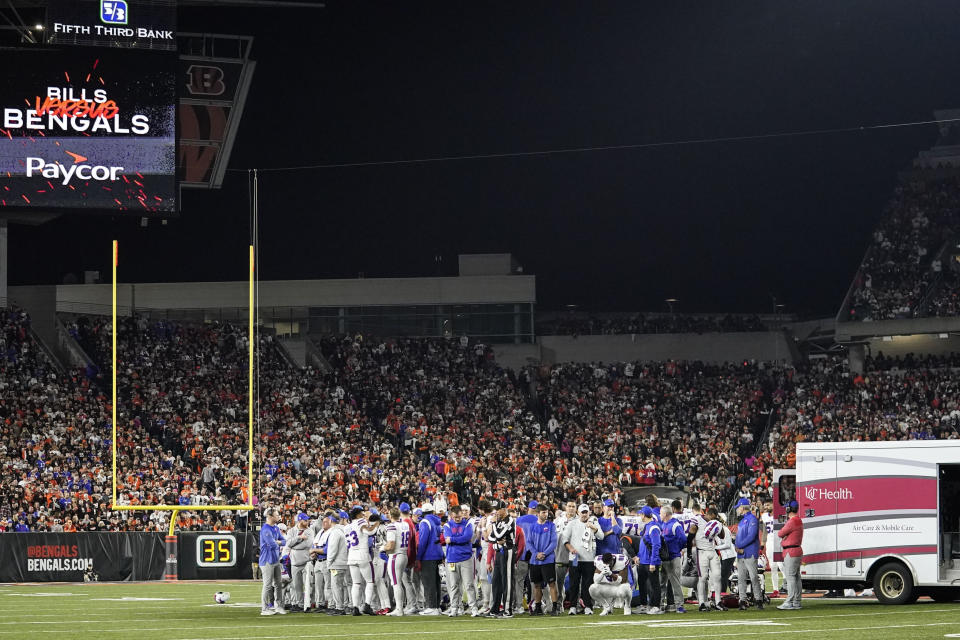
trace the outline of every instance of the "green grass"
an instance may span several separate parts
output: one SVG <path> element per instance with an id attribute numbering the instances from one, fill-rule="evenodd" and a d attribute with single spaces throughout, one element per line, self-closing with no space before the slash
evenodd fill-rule
<path id="1" fill-rule="evenodd" d="M 409 638 L 461 637 L 462 633 L 495 632 L 503 639 L 573 638 L 579 640 L 746 637 L 753 638 L 835 638 L 845 640 L 900 638 L 943 638 L 949 634 L 960 634 L 960 603 L 946 605 L 928 602 L 899 607 L 878 605 L 874 600 L 806 600 L 802 611 L 759 611 L 651 616 L 564 616 L 557 618 L 520 616 L 512 620 L 405 617 L 399 619 L 376 617 L 349 618 L 312 614 L 259 617 L 259 584 L 250 581 L 197 583 L 136 583 L 29 585 L 0 585 L 0 640 L 92 638 L 99 640 L 172 640 L 338 638 L 396 637 Z M 213 594 L 219 589 L 231 592 L 231 605 L 214 605 Z"/>

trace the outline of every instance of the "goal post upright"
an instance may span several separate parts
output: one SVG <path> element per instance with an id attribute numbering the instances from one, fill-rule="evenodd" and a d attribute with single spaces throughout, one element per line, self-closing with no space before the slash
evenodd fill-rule
<path id="1" fill-rule="evenodd" d="M 255 304 L 254 285 L 254 272 L 255 268 L 254 261 L 255 251 L 254 244 L 249 245 L 249 257 L 248 326 L 248 442 L 248 467 L 247 504 L 252 510 L 253 506 L 253 478 L 254 450 L 253 446 L 254 430 L 254 391 L 253 382 L 255 347 L 254 324 L 254 308 Z"/>
<path id="2" fill-rule="evenodd" d="M 254 245 L 249 245 L 248 322 L 248 451 L 247 499 L 240 504 L 228 505 L 143 505 L 118 505 L 118 478 L 117 474 L 118 438 L 117 420 L 118 412 L 117 371 L 117 314 L 118 310 L 117 291 L 118 241 L 114 240 L 112 244 L 112 289 L 111 293 L 112 349 L 111 361 L 112 367 L 112 404 L 111 408 L 112 458 L 112 496 L 110 511 L 171 511 L 168 532 L 165 538 L 166 558 L 164 581 L 175 581 L 177 577 L 177 549 L 176 520 L 181 511 L 250 511 L 254 510 L 253 489 L 254 386 L 253 382 L 255 349 L 254 322 L 255 318 Z"/>
<path id="3" fill-rule="evenodd" d="M 117 277 L 118 255 L 118 241 L 113 239 L 112 246 L 112 332 L 112 403 L 111 407 L 112 413 L 111 421 L 112 427 L 112 468 L 112 506 L 117 505 Z"/>

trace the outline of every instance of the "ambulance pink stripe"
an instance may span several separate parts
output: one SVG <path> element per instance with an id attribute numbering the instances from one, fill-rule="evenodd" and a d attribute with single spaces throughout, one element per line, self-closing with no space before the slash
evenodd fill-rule
<path id="1" fill-rule="evenodd" d="M 933 477 L 897 477 L 841 478 L 817 481 L 798 487 L 797 491 L 801 518 L 805 515 L 808 509 L 813 509 L 816 516 L 883 510 L 889 510 L 898 506 L 908 506 L 913 509 L 937 509 L 937 479 Z"/>

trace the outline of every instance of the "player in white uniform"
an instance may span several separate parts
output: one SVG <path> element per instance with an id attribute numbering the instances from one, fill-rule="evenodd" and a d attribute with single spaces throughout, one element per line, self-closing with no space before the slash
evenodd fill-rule
<path id="1" fill-rule="evenodd" d="M 474 530 L 478 534 L 481 553 L 478 563 L 478 570 L 477 574 L 479 578 L 480 590 L 478 606 L 480 614 L 485 615 L 489 613 L 492 594 L 492 577 L 488 571 L 486 560 L 488 556 L 490 543 L 489 538 L 488 524 L 492 519 L 492 509 L 486 500 L 481 500 L 479 506 L 482 515 L 474 525 Z"/>
<path id="2" fill-rule="evenodd" d="M 410 535 L 407 527 L 400 519 L 400 511 L 395 507 L 390 510 L 390 523 L 386 525 L 384 542 L 381 550 L 387 554 L 386 573 L 394 593 L 394 608 L 386 615 L 402 617 L 404 606 L 413 594 L 405 595 L 403 577 L 407 564 L 410 540 Z"/>
<path id="3" fill-rule="evenodd" d="M 623 609 L 624 615 L 631 615 L 631 607 L 632 589 L 626 576 L 630 561 L 626 555 L 605 553 L 595 558 L 594 563 L 595 568 L 594 583 L 589 588 L 590 596 L 603 607 L 600 616 L 610 615 L 615 599 L 626 603 Z"/>
<path id="4" fill-rule="evenodd" d="M 375 529 L 372 554 L 374 569 L 375 597 L 378 602 L 375 612 L 379 615 L 385 615 L 390 609 L 390 582 L 387 575 L 387 559 L 381 550 L 384 545 L 385 541 L 387 523 L 377 510 L 371 508 L 371 518 L 380 518 L 379 526 Z"/>
<path id="5" fill-rule="evenodd" d="M 478 561 L 477 552 L 483 532 L 480 528 L 482 519 L 477 515 L 471 516 L 471 509 L 469 504 L 461 504 L 460 506 L 464 519 L 468 521 L 473 529 L 473 535 L 472 544 L 474 548 L 473 560 L 474 584 L 474 588 L 477 599 L 477 608 L 480 609 L 483 605 L 481 593 L 481 587 L 479 586 L 479 573 L 481 564 L 485 565 L 485 562 L 482 563 Z"/>
<path id="6" fill-rule="evenodd" d="M 351 614 L 357 616 L 366 613 L 370 616 L 374 614 L 370 604 L 372 600 L 375 588 L 374 577 L 374 566 L 370 551 L 370 537 L 379 525 L 379 521 L 369 522 L 363 518 L 363 510 L 359 507 L 353 507 L 350 512 L 350 523 L 346 526 L 345 534 L 348 550 L 348 565 L 352 581 L 351 593 L 354 610 Z"/>
<path id="7" fill-rule="evenodd" d="M 780 575 L 782 572 L 782 562 L 774 562 L 774 543 L 776 536 L 774 529 L 775 520 L 772 515 L 772 505 L 768 504 L 761 515 L 761 524 L 766 532 L 764 554 L 768 560 L 772 576 L 773 597 L 779 597 Z"/>
<path id="8" fill-rule="evenodd" d="M 698 569 L 698 598 L 701 604 L 699 608 L 700 612 L 706 612 L 713 608 L 725 611 L 726 607 L 721 603 L 721 561 L 714 542 L 724 536 L 722 523 L 717 519 L 716 508 L 710 507 L 704 513 L 700 520 L 693 523 L 697 528 L 694 544 L 696 548 L 695 552 Z M 711 608 L 708 604 L 711 591 L 714 595 L 714 601 Z"/>

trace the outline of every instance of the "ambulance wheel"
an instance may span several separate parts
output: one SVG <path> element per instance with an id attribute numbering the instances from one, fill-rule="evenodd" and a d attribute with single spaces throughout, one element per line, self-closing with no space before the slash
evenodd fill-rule
<path id="1" fill-rule="evenodd" d="M 930 590 L 928 594 L 934 601 L 939 603 L 954 602 L 960 599 L 960 589 L 954 588 L 935 588 Z"/>
<path id="2" fill-rule="evenodd" d="M 876 597 L 881 604 L 905 604 L 916 601 L 917 597 L 915 593 L 912 575 L 905 566 L 897 562 L 890 562 L 881 566 L 874 575 L 874 589 Z"/>

